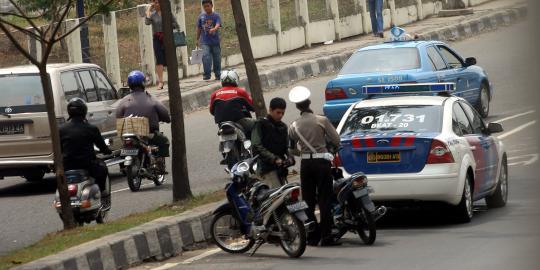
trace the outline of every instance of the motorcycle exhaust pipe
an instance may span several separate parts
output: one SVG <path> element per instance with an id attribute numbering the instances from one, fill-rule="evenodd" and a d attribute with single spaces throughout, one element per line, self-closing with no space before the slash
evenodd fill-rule
<path id="1" fill-rule="evenodd" d="M 387 213 L 387 208 L 385 206 L 381 206 L 379 207 L 375 210 L 376 216 L 375 214 L 375 219 L 376 221 L 382 217 Z"/>

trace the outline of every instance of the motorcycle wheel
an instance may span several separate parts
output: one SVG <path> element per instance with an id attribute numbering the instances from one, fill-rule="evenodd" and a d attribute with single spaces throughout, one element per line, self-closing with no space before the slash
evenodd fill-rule
<path id="1" fill-rule="evenodd" d="M 287 255 L 292 258 L 297 258 L 303 255 L 305 251 L 306 247 L 306 234 L 304 224 L 295 216 L 288 212 L 285 212 L 280 219 L 281 225 L 283 229 L 287 239 L 281 239 L 280 244 L 282 248 Z"/>
<path id="2" fill-rule="evenodd" d="M 232 168 L 239 160 L 239 155 L 240 155 L 237 147 L 233 147 L 230 152 L 226 154 L 226 161 L 228 168 L 228 169 L 232 169 Z"/>
<path id="3" fill-rule="evenodd" d="M 363 208 L 361 208 L 361 212 L 359 214 L 359 219 L 360 219 L 357 226 L 357 231 L 361 239 L 364 243 L 368 245 L 372 245 L 375 242 L 376 238 L 376 225 L 375 220 L 372 214 L 367 210 Z"/>
<path id="4" fill-rule="evenodd" d="M 135 192 L 140 190 L 140 188 L 142 180 L 141 176 L 139 174 L 139 169 L 141 165 L 140 163 L 140 159 L 138 157 L 134 157 L 134 159 L 132 165 L 130 165 L 126 166 L 126 173 L 129 187 L 132 192 Z"/>
<path id="5" fill-rule="evenodd" d="M 253 238 L 246 238 L 240 230 L 240 221 L 235 217 L 231 211 L 224 211 L 215 215 L 212 221 L 211 225 L 211 229 L 212 237 L 215 243 L 224 251 L 230 253 L 237 254 L 244 253 L 250 250 L 253 246 L 255 242 Z"/>

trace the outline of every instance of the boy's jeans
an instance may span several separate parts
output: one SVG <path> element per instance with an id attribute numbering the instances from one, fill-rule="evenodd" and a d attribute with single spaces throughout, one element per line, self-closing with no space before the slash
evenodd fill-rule
<path id="1" fill-rule="evenodd" d="M 219 79 L 221 75 L 221 50 L 220 45 L 201 45 L 203 51 L 203 55 L 204 79 L 211 79 L 212 67 L 213 63 L 213 68 L 216 79 Z"/>

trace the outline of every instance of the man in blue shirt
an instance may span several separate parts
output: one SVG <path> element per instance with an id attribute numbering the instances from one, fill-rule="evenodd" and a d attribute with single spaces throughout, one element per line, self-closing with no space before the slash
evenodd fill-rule
<path id="1" fill-rule="evenodd" d="M 201 47 L 203 50 L 203 63 L 204 71 L 203 80 L 211 80 L 212 62 L 216 80 L 220 80 L 221 72 L 221 54 L 219 28 L 221 27 L 221 19 L 219 14 L 213 11 L 213 2 L 210 0 L 202 0 L 202 4 L 204 11 L 199 15 L 197 23 L 197 47 Z"/>

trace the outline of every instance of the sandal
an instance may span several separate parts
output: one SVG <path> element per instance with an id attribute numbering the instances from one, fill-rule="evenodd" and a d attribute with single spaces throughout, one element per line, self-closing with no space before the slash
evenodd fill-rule
<path id="1" fill-rule="evenodd" d="M 157 90 L 163 90 L 164 86 L 164 83 L 161 82 L 159 83 L 158 84 Z"/>

